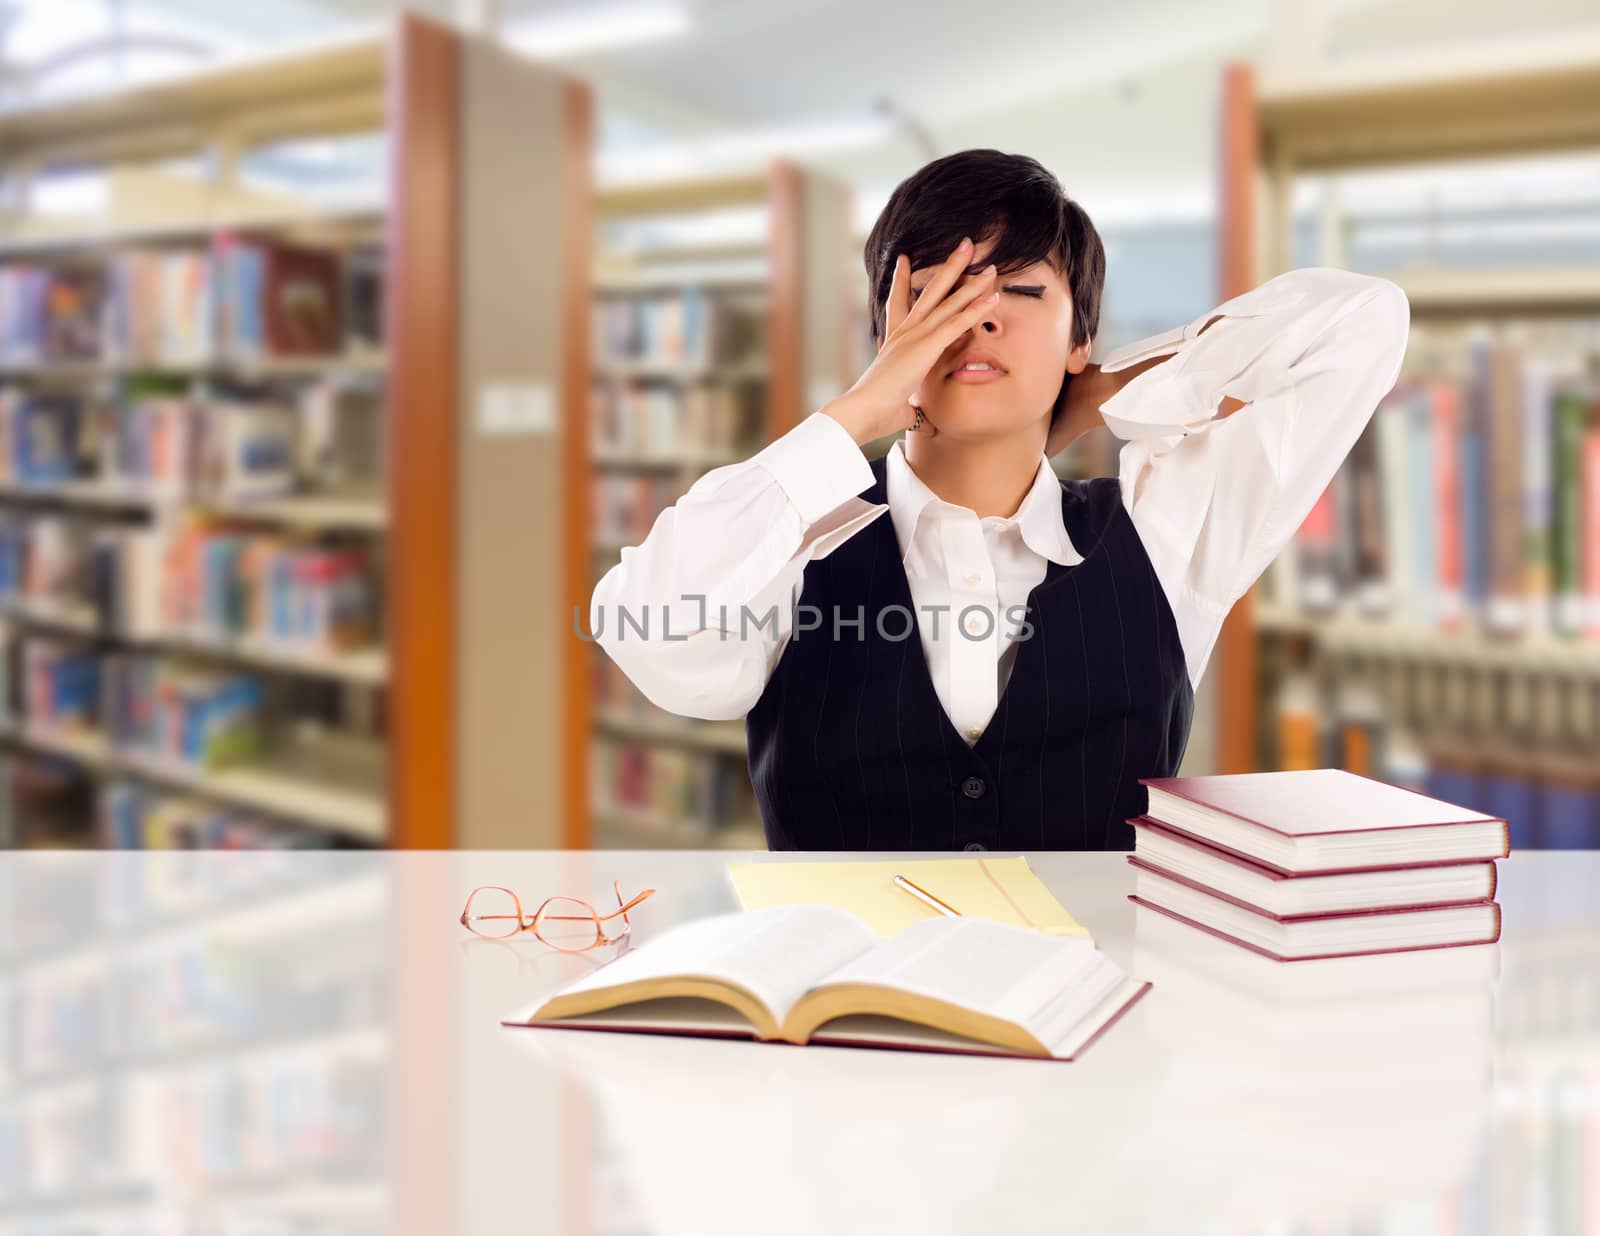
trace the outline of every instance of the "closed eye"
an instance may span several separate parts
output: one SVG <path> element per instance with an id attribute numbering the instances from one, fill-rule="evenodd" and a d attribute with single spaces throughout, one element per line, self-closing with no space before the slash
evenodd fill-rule
<path id="1" fill-rule="evenodd" d="M 1044 285 L 1004 285 L 1001 290 L 1030 296 L 1041 299 L 1045 290 Z M 913 287 L 911 294 L 913 301 L 918 297 L 923 289 Z"/>

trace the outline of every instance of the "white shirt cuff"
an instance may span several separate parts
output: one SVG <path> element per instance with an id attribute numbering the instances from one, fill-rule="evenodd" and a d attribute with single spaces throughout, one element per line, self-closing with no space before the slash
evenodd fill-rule
<path id="1" fill-rule="evenodd" d="M 1180 434 L 1197 428 L 1215 417 L 1217 404 L 1208 405 L 1202 391 L 1171 364 L 1159 364 L 1138 375 L 1101 405 L 1102 419 L 1113 434 L 1123 441 Z"/>
<path id="2" fill-rule="evenodd" d="M 875 477 L 862 450 L 843 426 L 824 412 L 814 412 L 793 429 L 765 447 L 753 457 L 775 478 L 799 511 L 808 526 L 872 485 Z"/>
<path id="3" fill-rule="evenodd" d="M 1113 351 L 1100 362 L 1100 369 L 1104 372 L 1115 372 L 1154 356 L 1166 353 L 1175 353 L 1181 349 L 1186 339 L 1186 326 L 1179 326 L 1166 331 L 1126 345 Z"/>

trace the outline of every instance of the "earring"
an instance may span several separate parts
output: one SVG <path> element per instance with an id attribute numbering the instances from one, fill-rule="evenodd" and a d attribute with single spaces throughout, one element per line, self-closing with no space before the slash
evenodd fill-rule
<path id="1" fill-rule="evenodd" d="M 917 407 L 916 413 L 912 427 L 913 431 L 919 430 L 925 422 L 925 416 L 923 410 Z"/>

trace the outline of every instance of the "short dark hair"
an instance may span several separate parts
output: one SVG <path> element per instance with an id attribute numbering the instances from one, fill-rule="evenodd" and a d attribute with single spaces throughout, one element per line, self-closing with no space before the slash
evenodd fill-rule
<path id="1" fill-rule="evenodd" d="M 1087 213 L 1065 193 L 1056 177 L 1032 158 L 991 149 L 969 149 L 933 160 L 896 186 L 865 242 L 863 255 L 871 299 L 870 307 L 874 341 L 881 341 L 885 332 L 884 310 L 898 253 L 907 253 L 913 269 L 943 262 L 964 235 L 978 243 L 998 229 L 998 245 L 983 264 L 995 263 L 1002 276 L 1045 260 L 1066 279 L 1074 303 L 1073 347 L 1088 342 L 1097 333 L 1105 272 L 1105 246 Z"/>

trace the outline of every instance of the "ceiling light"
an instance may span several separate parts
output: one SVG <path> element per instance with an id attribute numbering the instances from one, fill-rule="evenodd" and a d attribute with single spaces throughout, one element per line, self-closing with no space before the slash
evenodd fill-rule
<path id="1" fill-rule="evenodd" d="M 534 57 L 549 58 L 576 55 L 607 48 L 678 36 L 686 32 L 691 24 L 686 10 L 678 4 L 656 3 L 627 3 L 594 6 L 508 23 L 505 32 L 505 42 Z"/>

